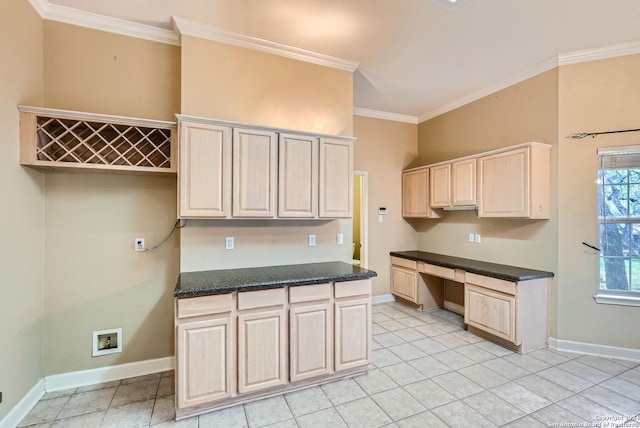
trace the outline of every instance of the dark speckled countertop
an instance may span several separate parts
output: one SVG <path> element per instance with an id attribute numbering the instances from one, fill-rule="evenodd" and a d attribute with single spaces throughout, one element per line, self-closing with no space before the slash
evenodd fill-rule
<path id="1" fill-rule="evenodd" d="M 402 251 L 398 252 L 391 252 L 389 255 L 411 260 L 420 261 L 430 264 L 444 267 L 463 270 L 468 272 L 514 282 L 530 280 L 541 278 L 546 278 L 555 276 L 552 272 L 543 271 L 519 267 L 474 260 L 420 251 Z"/>
<path id="2" fill-rule="evenodd" d="M 365 279 L 378 276 L 376 272 L 343 262 L 325 262 L 321 263 L 259 267 L 189 272 L 180 273 L 174 293 L 174 297 L 190 297 L 202 295 L 221 294 L 239 291 L 247 291 L 305 285 Z"/>

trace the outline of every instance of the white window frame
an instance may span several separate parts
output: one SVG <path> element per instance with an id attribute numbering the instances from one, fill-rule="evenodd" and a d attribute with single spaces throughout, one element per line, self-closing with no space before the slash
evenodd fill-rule
<path id="1" fill-rule="evenodd" d="M 594 298 L 597 303 L 604 304 L 609 304 L 629 306 L 640 306 L 640 292 L 628 291 L 619 291 L 600 289 L 600 264 L 601 254 L 598 257 L 598 280 L 597 291 Z M 618 146 L 614 147 L 598 148 L 598 180 L 602 164 L 600 159 L 604 156 L 609 156 L 640 155 L 640 145 L 632 145 L 628 146 Z M 598 236 L 600 236 L 600 224 L 607 221 L 606 218 L 601 219 L 597 211 L 598 223 Z M 640 217 L 637 217 L 637 223 L 640 223 Z M 609 221 L 618 223 L 614 219 Z M 598 201 L 598 211 L 600 208 Z M 625 222 L 629 222 L 628 218 Z"/>

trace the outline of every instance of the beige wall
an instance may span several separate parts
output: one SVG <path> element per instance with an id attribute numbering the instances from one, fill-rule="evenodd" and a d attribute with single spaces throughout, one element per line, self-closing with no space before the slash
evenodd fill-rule
<path id="1" fill-rule="evenodd" d="M 546 270 L 558 274 L 557 221 L 557 184 L 558 88 L 558 70 L 555 69 L 522 82 L 435 118 L 419 124 L 419 159 L 411 165 L 425 164 L 445 160 L 530 141 L 535 141 L 552 144 L 552 214 L 550 220 L 478 219 L 474 211 L 447 212 L 440 220 L 420 220 L 413 222 L 418 232 L 418 249 L 427 251 L 486 261 Z M 555 337 L 555 285 L 554 281 L 551 317 L 551 335 Z M 469 233 L 481 233 L 482 244 L 470 244 L 467 239 Z"/>
<path id="2" fill-rule="evenodd" d="M 172 177 L 156 177 L 145 175 L 81 174 L 45 172 L 45 289 L 44 374 L 48 375 L 163 357 L 173 356 L 172 311 L 172 294 L 179 269 L 179 237 L 175 235 L 155 252 L 137 253 L 133 251 L 133 238 L 144 237 L 149 248 L 168 234 L 176 219 L 176 179 Z M 176 47 L 48 21 L 45 25 L 45 106 L 50 107 L 136 117 L 175 120 L 174 113 L 179 111 L 180 49 Z M 123 327 L 123 353 L 91 358 L 92 331 Z"/>
<path id="3" fill-rule="evenodd" d="M 311 132 L 352 136 L 353 85 L 351 72 L 344 71 L 193 37 L 182 36 L 182 114 Z"/>
<path id="4" fill-rule="evenodd" d="M 313 132 L 351 136 L 353 127 L 352 73 L 192 37 L 184 36 L 182 40 L 182 113 L 237 122 Z M 351 261 L 352 220 L 310 221 L 260 220 L 255 221 L 235 220 L 202 220 L 189 222 L 181 231 L 180 270 L 185 271 L 318 262 L 339 260 Z M 235 250 L 225 250 L 224 237 L 235 237 Z M 308 234 L 316 234 L 316 246 L 308 247 Z M 344 245 L 337 246 L 336 233 L 344 233 Z"/>
<path id="5" fill-rule="evenodd" d="M 417 156 L 418 125 L 358 116 L 354 116 L 354 134 L 357 138 L 355 145 L 355 170 L 368 171 L 368 251 L 369 259 L 368 268 L 378 272 L 378 277 L 373 279 L 374 295 L 390 294 L 390 251 L 412 250 L 417 248 L 416 233 L 412 226 L 402 219 L 401 170 L 407 167 Z M 387 207 L 387 212 L 382 223 L 378 222 L 378 207 Z"/>
<path id="6" fill-rule="evenodd" d="M 572 140 L 564 137 L 575 132 L 591 132 L 638 128 L 640 105 L 640 55 L 629 56 L 560 67 L 559 119 L 559 196 L 559 225 L 558 246 L 559 250 L 558 319 L 558 339 L 640 349 L 640 338 L 635 328 L 640 322 L 640 311 L 634 307 L 597 304 L 593 298 L 598 286 L 598 254 L 581 245 L 583 241 L 597 245 L 599 241 L 597 215 L 597 192 L 596 187 L 598 147 L 640 144 L 640 133 L 631 133 Z"/>
<path id="7" fill-rule="evenodd" d="M 43 179 L 39 172 L 19 165 L 19 122 L 16 104 L 42 104 L 43 82 L 42 46 L 43 26 L 39 17 L 26 0 L 0 3 L 0 15 L 7 17 L 0 28 L 0 80 L 2 88 L 0 92 L 0 193 L 3 199 L 3 208 L 0 212 L 0 269 L 2 276 L 0 283 L 0 345 L 0 389 L 3 393 L 3 401 L 0 405 L 0 423 L 7 414 L 35 384 L 42 375 L 43 278 Z"/>

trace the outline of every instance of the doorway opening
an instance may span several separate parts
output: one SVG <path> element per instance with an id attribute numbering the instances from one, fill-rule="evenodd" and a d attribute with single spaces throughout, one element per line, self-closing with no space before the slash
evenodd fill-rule
<path id="1" fill-rule="evenodd" d="M 353 239 L 352 246 L 352 255 L 353 263 L 365 268 L 368 268 L 368 172 L 355 170 L 353 180 L 353 210 L 352 235 Z"/>

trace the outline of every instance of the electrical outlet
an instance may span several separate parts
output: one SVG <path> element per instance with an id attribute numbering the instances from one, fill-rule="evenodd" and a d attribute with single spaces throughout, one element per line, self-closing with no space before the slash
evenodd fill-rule
<path id="1" fill-rule="evenodd" d="M 474 243 L 475 241 L 474 235 L 473 233 L 469 233 L 468 236 L 468 242 L 470 243 Z"/>
<path id="2" fill-rule="evenodd" d="M 226 250 L 233 250 L 234 248 L 234 237 L 226 237 L 225 240 L 225 246 Z"/>
<path id="3" fill-rule="evenodd" d="M 311 246 L 315 246 L 316 244 L 316 239 L 315 235 L 308 235 L 308 245 Z"/>
<path id="4" fill-rule="evenodd" d="M 475 234 L 474 240 L 476 244 L 480 244 L 481 242 L 481 235 L 479 234 Z"/>
<path id="5" fill-rule="evenodd" d="M 144 238 L 135 238 L 134 243 L 134 250 L 137 252 L 145 251 L 145 249 Z"/>
<path id="6" fill-rule="evenodd" d="M 338 232 L 336 242 L 337 240 L 337 245 L 343 245 L 344 238 L 342 233 L 339 233 Z"/>

